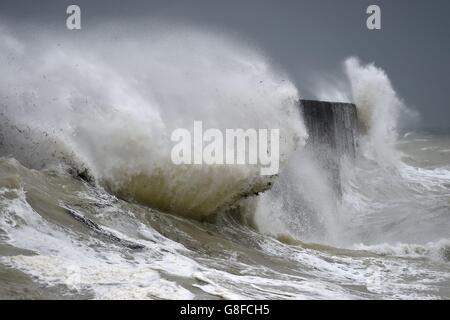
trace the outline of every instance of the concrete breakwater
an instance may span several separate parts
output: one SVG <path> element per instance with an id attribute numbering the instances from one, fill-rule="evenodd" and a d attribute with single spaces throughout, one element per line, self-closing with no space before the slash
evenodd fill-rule
<path id="1" fill-rule="evenodd" d="M 326 171 L 339 194 L 341 193 L 340 169 L 340 159 L 344 156 L 354 159 L 356 155 L 356 144 L 358 131 L 357 110 L 356 105 L 349 103 L 327 102 L 323 101 L 307 100 L 300 100 L 300 106 L 309 135 L 307 147 L 314 155 L 322 168 Z"/>

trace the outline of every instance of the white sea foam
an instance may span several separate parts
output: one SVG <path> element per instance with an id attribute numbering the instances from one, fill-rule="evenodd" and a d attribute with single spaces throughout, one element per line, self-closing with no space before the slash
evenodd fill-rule
<path id="1" fill-rule="evenodd" d="M 134 260 L 129 260 L 112 244 L 107 247 L 99 241 L 92 238 L 84 243 L 83 237 L 64 228 L 51 224 L 42 218 L 27 202 L 23 191 L 13 191 L 18 193 L 16 198 L 10 199 L 2 198 L 1 204 L 3 213 L 0 220 L 0 227 L 8 236 L 8 242 L 15 247 L 32 251 L 33 255 L 26 256 L 22 255 L 1 257 L 0 261 L 3 265 L 23 271 L 47 286 L 62 285 L 66 286 L 71 293 L 75 292 L 94 295 L 98 299 L 146 299 L 151 298 L 174 299 L 193 299 L 193 294 L 179 285 L 162 277 L 158 270 L 178 276 L 189 276 L 195 271 L 186 270 L 197 270 L 195 262 L 178 253 L 177 244 L 174 251 L 170 250 L 170 241 L 164 241 L 158 244 L 132 239 L 141 243 L 150 251 L 146 251 L 147 256 L 136 256 Z M 115 231 L 123 240 L 128 238 L 124 235 Z"/>
<path id="2" fill-rule="evenodd" d="M 381 255 L 395 256 L 399 257 L 414 258 L 425 258 L 439 261 L 448 262 L 450 257 L 450 239 L 443 239 L 436 242 L 431 242 L 423 245 L 402 243 L 392 244 L 381 244 L 373 245 L 355 244 L 353 249 L 360 250 L 364 250 L 374 252 Z"/>

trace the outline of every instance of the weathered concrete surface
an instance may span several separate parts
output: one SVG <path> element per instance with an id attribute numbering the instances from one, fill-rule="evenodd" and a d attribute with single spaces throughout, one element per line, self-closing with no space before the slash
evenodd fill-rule
<path id="1" fill-rule="evenodd" d="M 329 173 L 330 177 L 336 188 L 338 194 L 341 194 L 340 163 L 341 157 L 345 155 L 352 159 L 356 157 L 356 143 L 358 130 L 357 115 L 357 110 L 355 105 L 350 103 L 345 103 L 329 102 L 309 100 L 300 100 L 300 107 L 302 111 L 304 120 L 309 134 L 308 147 L 317 158 L 319 163 Z"/>

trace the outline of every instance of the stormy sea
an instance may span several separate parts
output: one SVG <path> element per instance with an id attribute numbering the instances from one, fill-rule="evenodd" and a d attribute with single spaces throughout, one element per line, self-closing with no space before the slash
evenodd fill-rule
<path id="1" fill-rule="evenodd" d="M 351 56 L 343 62 L 339 76 L 316 82 L 313 99 L 355 103 L 358 116 L 355 157 L 342 156 L 339 160 L 339 191 L 308 145 L 310 135 L 298 104 L 304 89 L 290 80 L 289 70 L 279 70 L 263 52 L 231 36 L 189 28 L 154 28 L 140 32 L 109 29 L 113 36 L 105 36 L 104 29 L 93 28 L 79 37 L 68 39 L 62 33 L 49 31 L 38 36 L 0 25 L 0 298 L 9 299 L 450 299 L 450 133 L 402 129 L 402 121 L 415 115 L 396 93 L 388 76 L 389 71 Z M 177 128 L 190 128 L 197 119 L 209 128 L 280 128 L 280 171 L 275 177 L 261 177 L 257 165 L 175 165 L 171 160 L 171 132 Z M 262 184 L 271 186 L 254 192 Z"/>

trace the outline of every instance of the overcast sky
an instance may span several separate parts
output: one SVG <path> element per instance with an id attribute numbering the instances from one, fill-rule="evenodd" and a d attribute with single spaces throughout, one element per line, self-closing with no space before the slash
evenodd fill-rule
<path id="1" fill-rule="evenodd" d="M 286 70 L 301 92 L 308 97 L 308 88 L 314 76 L 318 74 L 337 73 L 343 60 L 349 56 L 355 55 L 365 62 L 374 62 L 387 71 L 396 90 L 410 108 L 418 109 L 421 114 L 420 126 L 427 128 L 450 128 L 450 104 L 448 100 L 450 68 L 450 0 L 426 0 L 299 0 L 295 1 L 233 0 L 210 0 L 148 1 L 92 0 L 81 1 L 51 0 L 46 1 L 0 0 L 0 23 L 23 25 L 36 24 L 48 29 L 65 28 L 65 10 L 69 4 L 78 4 L 82 10 L 82 32 L 92 26 L 106 20 L 132 23 L 143 19 L 149 21 L 155 19 L 193 24 L 206 29 L 217 29 L 240 36 L 263 50 L 272 62 Z M 366 27 L 366 8 L 371 4 L 378 4 L 382 11 L 382 31 L 369 31 Z"/>

